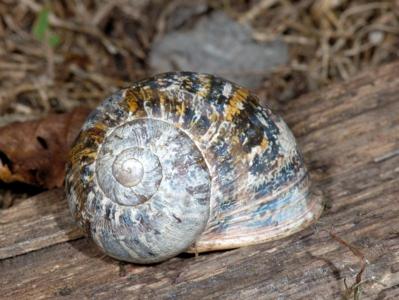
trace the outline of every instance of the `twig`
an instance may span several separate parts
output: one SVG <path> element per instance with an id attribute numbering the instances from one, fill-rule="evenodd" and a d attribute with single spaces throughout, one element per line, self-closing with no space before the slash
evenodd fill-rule
<path id="1" fill-rule="evenodd" d="M 262 0 L 257 4 L 252 7 L 249 11 L 242 15 L 239 19 L 240 22 L 248 22 L 253 20 L 254 19 L 261 13 L 265 10 L 272 6 L 279 1 L 277 0 Z"/>
<path id="2" fill-rule="evenodd" d="M 363 252 L 344 240 L 335 234 L 333 232 L 329 231 L 330 236 L 337 241 L 349 249 L 355 256 L 359 258 L 360 262 L 360 269 L 356 276 L 355 281 L 351 286 L 347 286 L 346 281 L 346 279 L 344 279 L 344 284 L 346 288 L 346 292 L 345 297 L 347 299 L 353 294 L 353 298 L 354 300 L 358 300 L 360 296 L 361 290 L 360 288 L 362 283 L 362 274 L 364 273 L 366 266 L 366 261 L 365 256 Z"/>

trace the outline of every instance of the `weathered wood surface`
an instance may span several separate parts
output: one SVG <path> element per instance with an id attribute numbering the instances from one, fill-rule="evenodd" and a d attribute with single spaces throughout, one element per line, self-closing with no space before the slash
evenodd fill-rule
<path id="1" fill-rule="evenodd" d="M 303 151 L 316 186 L 322 191 L 329 207 L 317 224 L 300 233 L 283 240 L 235 250 L 202 255 L 196 258 L 186 254 L 157 265 L 143 266 L 121 263 L 105 256 L 76 229 L 67 211 L 66 202 L 61 191 L 52 191 L 39 195 L 0 212 L 0 298 L 13 299 L 67 298 L 72 299 L 92 298 L 101 299 L 330 299 L 342 299 L 345 293 L 344 278 L 351 284 L 360 266 L 358 258 L 347 248 L 330 237 L 327 231 L 331 230 L 363 252 L 368 262 L 363 278 L 362 299 L 399 299 L 399 63 L 394 63 L 373 71 L 366 72 L 350 81 L 301 98 L 281 108 L 281 113 L 294 132 Z"/>
<path id="2" fill-rule="evenodd" d="M 76 227 L 74 222 L 69 213 L 67 202 L 63 200 L 64 194 L 62 190 L 56 189 L 28 199 L 17 205 L 4 210 L 0 210 L 0 259 L 15 256 L 36 250 L 59 243 L 83 237 L 83 233 Z"/>

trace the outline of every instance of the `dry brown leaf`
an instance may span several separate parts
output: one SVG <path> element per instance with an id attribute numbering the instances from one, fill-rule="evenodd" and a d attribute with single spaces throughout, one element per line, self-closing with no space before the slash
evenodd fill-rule
<path id="1" fill-rule="evenodd" d="M 17 181 L 40 186 L 46 188 L 62 187 L 65 173 L 65 165 L 69 148 L 76 137 L 83 123 L 90 111 L 88 108 L 78 108 L 68 113 L 60 114 L 51 114 L 44 118 L 39 120 L 12 123 L 4 127 L 0 128 L 0 180 L 8 183 Z"/>

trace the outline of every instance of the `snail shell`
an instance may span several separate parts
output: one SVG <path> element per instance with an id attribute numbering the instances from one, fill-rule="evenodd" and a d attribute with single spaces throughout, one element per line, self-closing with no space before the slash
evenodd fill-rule
<path id="1" fill-rule="evenodd" d="M 66 175 L 66 191 L 71 212 L 79 223 L 103 251 L 114 258 L 137 263 L 152 263 L 162 261 L 185 251 L 201 252 L 239 247 L 281 238 L 304 228 L 319 216 L 322 210 L 321 199 L 309 194 L 310 180 L 292 134 L 282 119 L 258 104 L 257 98 L 247 90 L 223 79 L 210 75 L 187 72 L 161 74 L 152 78 L 138 82 L 106 99 L 87 119 L 71 151 Z"/>

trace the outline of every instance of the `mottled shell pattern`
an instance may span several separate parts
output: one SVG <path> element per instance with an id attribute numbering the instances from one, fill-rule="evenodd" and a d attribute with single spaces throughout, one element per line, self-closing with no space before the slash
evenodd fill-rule
<path id="1" fill-rule="evenodd" d="M 112 95 L 90 114 L 71 150 L 66 179 L 66 189 L 70 210 L 80 225 L 103 251 L 114 258 L 137 263 L 152 263 L 162 261 L 185 251 L 198 252 L 235 248 L 281 238 L 304 228 L 318 217 L 322 210 L 320 198 L 311 195 L 309 177 L 292 134 L 283 120 L 268 109 L 259 105 L 257 99 L 246 89 L 223 79 L 210 75 L 187 72 L 161 74 L 133 85 Z"/>

